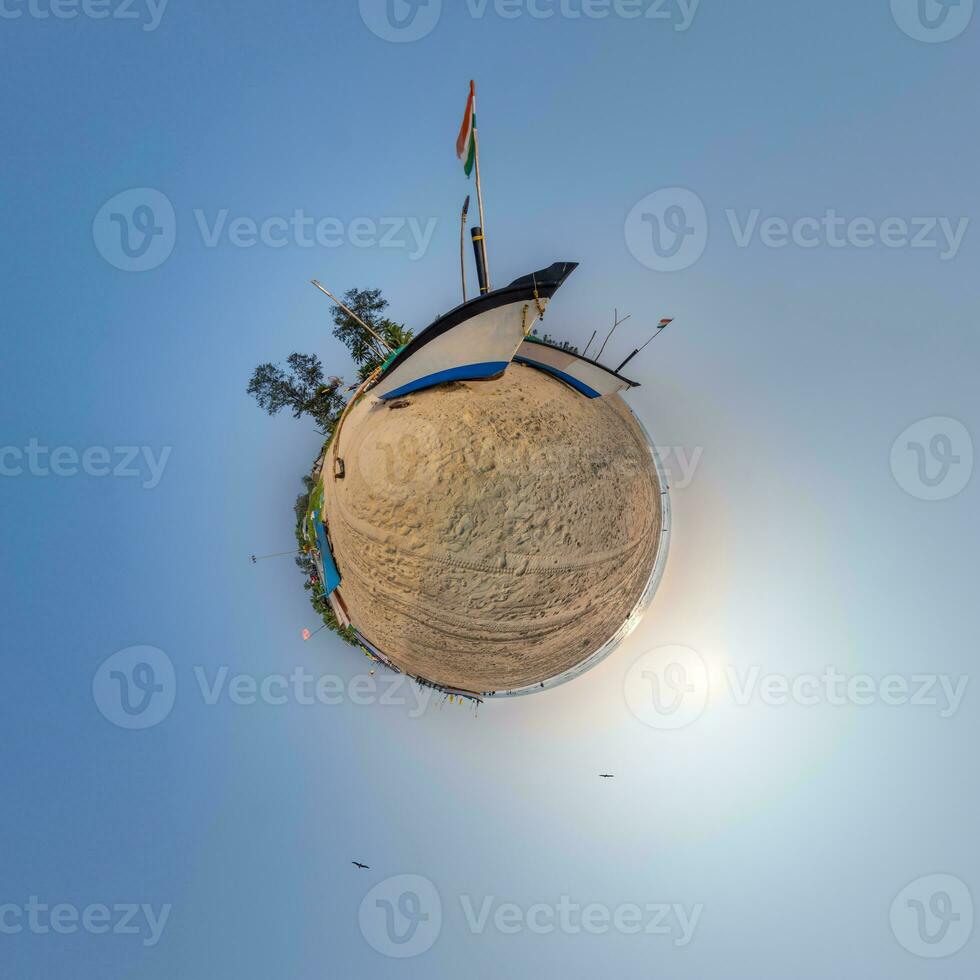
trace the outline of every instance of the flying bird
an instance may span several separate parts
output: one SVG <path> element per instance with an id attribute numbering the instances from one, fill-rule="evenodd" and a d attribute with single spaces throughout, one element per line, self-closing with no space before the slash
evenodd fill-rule
<path id="1" fill-rule="evenodd" d="M 599 778 L 607 779 L 608 778 L 614 778 L 616 777 L 612 774 L 599 774 Z"/>
<path id="2" fill-rule="evenodd" d="M 360 869 L 369 869 L 368 865 L 361 863 L 357 861 L 352 861 L 351 863 Z"/>

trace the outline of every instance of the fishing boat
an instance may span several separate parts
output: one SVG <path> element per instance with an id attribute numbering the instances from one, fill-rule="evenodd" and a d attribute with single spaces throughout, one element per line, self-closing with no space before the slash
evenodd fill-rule
<path id="1" fill-rule="evenodd" d="M 380 399 L 390 400 L 443 383 L 453 381 L 487 379 L 500 376 L 512 361 L 553 296 L 578 265 L 573 262 L 557 262 L 547 268 L 522 277 L 502 288 L 483 293 L 440 317 L 402 348 L 392 354 L 382 368 L 381 376 L 369 393 Z"/>
<path id="2" fill-rule="evenodd" d="M 516 362 L 528 365 L 553 375 L 587 397 L 596 398 L 611 395 L 640 385 L 598 362 L 535 337 L 527 336 L 520 345 L 514 358 Z"/>
<path id="3" fill-rule="evenodd" d="M 312 515 L 312 523 L 316 538 L 318 555 L 314 558 L 323 588 L 323 595 L 329 597 L 339 586 L 341 578 L 334 560 L 324 524 L 318 511 L 314 511 Z"/>

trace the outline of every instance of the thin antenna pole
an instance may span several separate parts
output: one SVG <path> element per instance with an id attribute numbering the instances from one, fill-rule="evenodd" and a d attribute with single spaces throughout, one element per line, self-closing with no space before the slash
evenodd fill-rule
<path id="1" fill-rule="evenodd" d="M 475 166 L 475 178 L 481 227 L 483 234 L 483 239 L 481 246 L 487 278 L 487 291 L 492 290 L 486 243 L 486 228 L 479 154 L 479 143 L 476 114 L 476 104 L 474 96 L 473 116 L 473 131 Z M 475 94 L 475 82 L 474 87 Z"/>
<path id="2" fill-rule="evenodd" d="M 595 359 L 598 361 L 604 350 L 606 345 L 617 327 L 631 318 L 631 314 L 628 315 L 621 320 L 618 317 L 618 309 L 614 309 L 614 324 L 598 353 Z"/>
<path id="3" fill-rule="evenodd" d="M 638 349 L 638 353 L 642 351 L 647 346 L 663 332 L 669 324 L 665 324 L 664 326 L 658 328 L 648 341 Z"/>
<path id="4" fill-rule="evenodd" d="M 594 330 L 592 335 L 588 343 L 585 347 L 583 351 L 582 356 L 584 357 L 595 338 L 597 331 L 598 330 Z"/>
<path id="5" fill-rule="evenodd" d="M 250 562 L 254 564 L 258 561 L 273 558 L 296 555 L 301 553 L 299 549 L 295 549 L 292 551 L 260 556 L 250 555 Z"/>
<path id="6" fill-rule="evenodd" d="M 461 217 L 460 242 L 460 261 L 463 303 L 467 302 L 467 294 L 465 265 L 465 232 L 470 201 L 470 197 L 468 194 L 463 206 Z"/>
<path id="7" fill-rule="evenodd" d="M 643 350 L 673 322 L 672 318 L 665 323 L 663 322 L 658 326 L 651 338 L 639 348 L 634 350 L 619 366 L 616 370 L 616 374 L 623 369 L 623 367 Z"/>
<path id="8" fill-rule="evenodd" d="M 344 304 L 339 300 L 316 280 L 310 280 L 313 285 L 332 300 L 335 304 L 350 316 L 366 330 L 382 347 L 390 353 L 394 349 L 366 323 Z"/>

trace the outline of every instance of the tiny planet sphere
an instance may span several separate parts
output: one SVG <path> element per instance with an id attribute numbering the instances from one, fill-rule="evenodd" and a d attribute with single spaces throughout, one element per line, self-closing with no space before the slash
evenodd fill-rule
<path id="1" fill-rule="evenodd" d="M 543 684 L 577 668 L 616 637 L 650 594 L 660 551 L 665 545 L 661 480 L 652 445 L 620 396 L 589 399 L 545 373 L 514 363 L 496 380 L 444 384 L 387 404 L 367 395 L 352 407 L 322 466 L 326 520 L 344 602 L 358 631 L 402 671 L 440 686 L 476 693 L 514 692 Z M 343 479 L 335 478 L 334 452 L 344 460 Z"/>

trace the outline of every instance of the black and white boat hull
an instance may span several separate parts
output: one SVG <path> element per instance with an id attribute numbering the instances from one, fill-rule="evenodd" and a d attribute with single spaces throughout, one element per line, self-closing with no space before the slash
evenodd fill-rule
<path id="1" fill-rule="evenodd" d="M 577 263 L 564 262 L 521 278 L 507 286 L 470 300 L 441 317 L 419 334 L 391 360 L 370 393 L 383 400 L 398 398 L 445 382 L 494 378 L 500 375 L 507 367 L 555 292 L 576 267 Z"/>
<path id="2" fill-rule="evenodd" d="M 590 398 L 604 397 L 639 385 L 629 380 L 596 362 L 535 338 L 527 338 L 520 345 L 514 360 L 551 374 Z"/>

